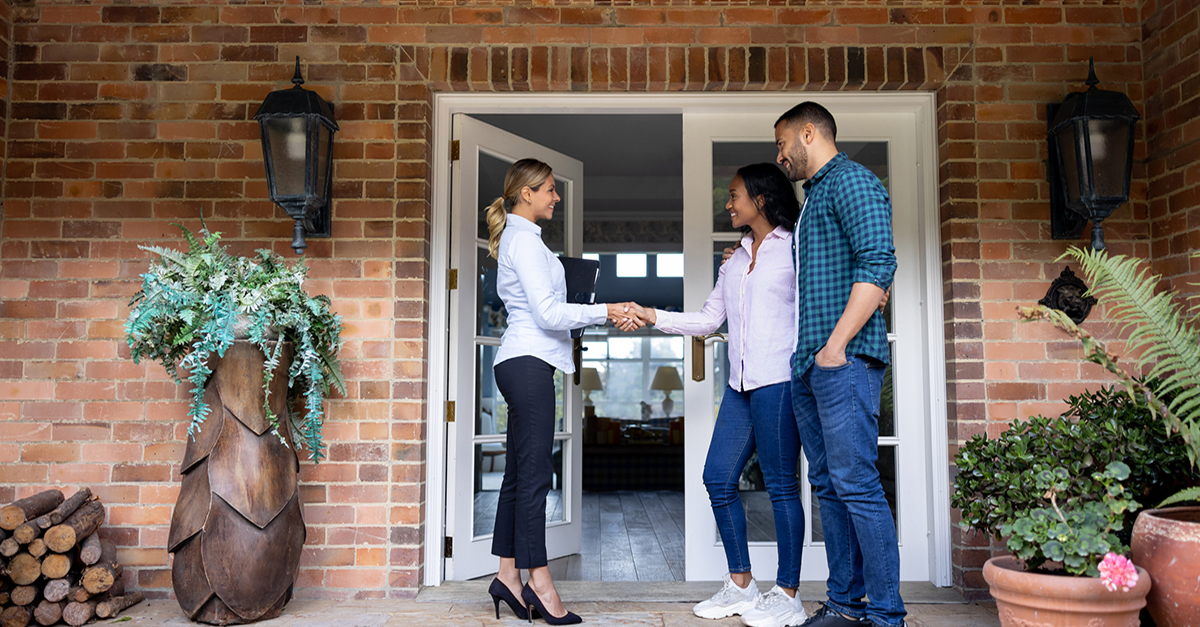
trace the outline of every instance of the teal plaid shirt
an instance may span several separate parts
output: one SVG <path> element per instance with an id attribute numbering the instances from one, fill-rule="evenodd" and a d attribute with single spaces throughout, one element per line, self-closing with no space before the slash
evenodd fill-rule
<path id="1" fill-rule="evenodd" d="M 885 290 L 891 286 L 897 265 L 891 226 L 892 215 L 890 199 L 879 178 L 865 167 L 849 159 L 845 153 L 839 153 L 803 184 L 806 200 L 792 240 L 796 255 L 798 339 L 792 361 L 793 377 L 798 379 L 813 365 L 816 355 L 825 345 L 845 309 L 854 283 L 871 283 Z M 846 355 L 866 355 L 887 364 L 890 360 L 885 319 L 877 310 L 846 348 Z"/>

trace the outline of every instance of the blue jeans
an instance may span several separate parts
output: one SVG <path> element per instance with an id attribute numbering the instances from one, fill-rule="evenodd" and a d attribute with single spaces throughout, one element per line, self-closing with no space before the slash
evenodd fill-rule
<path id="1" fill-rule="evenodd" d="M 796 475 L 800 444 L 799 436 L 791 409 L 790 383 L 785 382 L 742 392 L 727 387 L 718 414 L 703 473 L 703 481 L 706 486 L 731 573 L 743 573 L 752 570 L 749 558 L 745 513 L 738 489 L 739 479 L 750 456 L 757 448 L 760 467 L 773 508 L 778 548 L 777 586 L 795 589 L 798 585 L 805 525 L 798 480 Z"/>
<path id="2" fill-rule="evenodd" d="M 792 403 L 809 465 L 809 480 L 819 501 L 829 570 L 828 606 L 853 618 L 867 617 L 879 625 L 902 626 L 906 614 L 899 590 L 899 553 L 895 525 L 876 469 L 880 393 L 885 367 L 874 359 L 848 355 L 846 364 L 836 368 L 811 367 L 801 378 L 792 380 Z M 871 603 L 863 603 L 864 593 Z"/>

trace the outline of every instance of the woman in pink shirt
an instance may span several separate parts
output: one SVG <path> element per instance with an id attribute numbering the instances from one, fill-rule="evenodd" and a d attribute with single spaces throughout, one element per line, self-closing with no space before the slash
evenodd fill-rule
<path id="1" fill-rule="evenodd" d="M 800 210 L 792 184 L 775 164 L 765 163 L 742 167 L 731 181 L 726 209 L 744 236 L 731 258 L 720 269 L 715 286 L 699 313 L 676 313 L 642 308 L 638 316 L 664 332 L 701 336 L 715 331 L 728 319 L 730 378 L 717 417 L 703 475 L 727 558 L 729 573 L 722 591 L 693 608 L 697 616 L 714 619 L 740 614 L 743 623 L 757 627 L 775 627 L 802 623 L 806 615 L 796 596 L 805 526 L 797 474 L 800 439 L 790 400 L 790 361 L 796 336 L 795 277 L 792 255 L 792 232 Z M 738 489 L 739 478 L 751 454 L 756 452 L 773 508 L 779 556 L 776 584 L 766 595 L 760 595 L 751 574 L 745 516 Z"/>

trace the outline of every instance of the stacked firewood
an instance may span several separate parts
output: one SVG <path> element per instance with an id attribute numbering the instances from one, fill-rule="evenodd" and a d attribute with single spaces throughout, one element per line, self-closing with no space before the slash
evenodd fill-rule
<path id="1" fill-rule="evenodd" d="M 116 547 L 111 541 L 99 538 L 98 531 L 105 518 L 105 508 L 86 486 L 66 500 L 60 490 L 48 490 L 20 500 L 0 509 L 0 627 L 25 627 L 33 623 L 48 626 L 64 621 L 73 626 L 82 625 L 99 618 L 112 618 L 124 609 L 143 600 L 142 592 L 126 592 L 122 577 L 122 566 L 116 562 Z"/>

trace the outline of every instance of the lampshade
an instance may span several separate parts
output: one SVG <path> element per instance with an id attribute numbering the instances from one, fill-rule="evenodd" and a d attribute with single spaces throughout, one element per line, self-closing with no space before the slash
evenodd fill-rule
<path id="1" fill-rule="evenodd" d="M 601 391 L 604 389 L 597 368 L 588 367 L 581 370 L 581 386 L 583 391 Z"/>
<path id="2" fill-rule="evenodd" d="M 682 381 L 675 367 L 671 366 L 660 366 L 657 370 L 651 385 L 649 389 L 664 391 L 683 389 Z"/>

